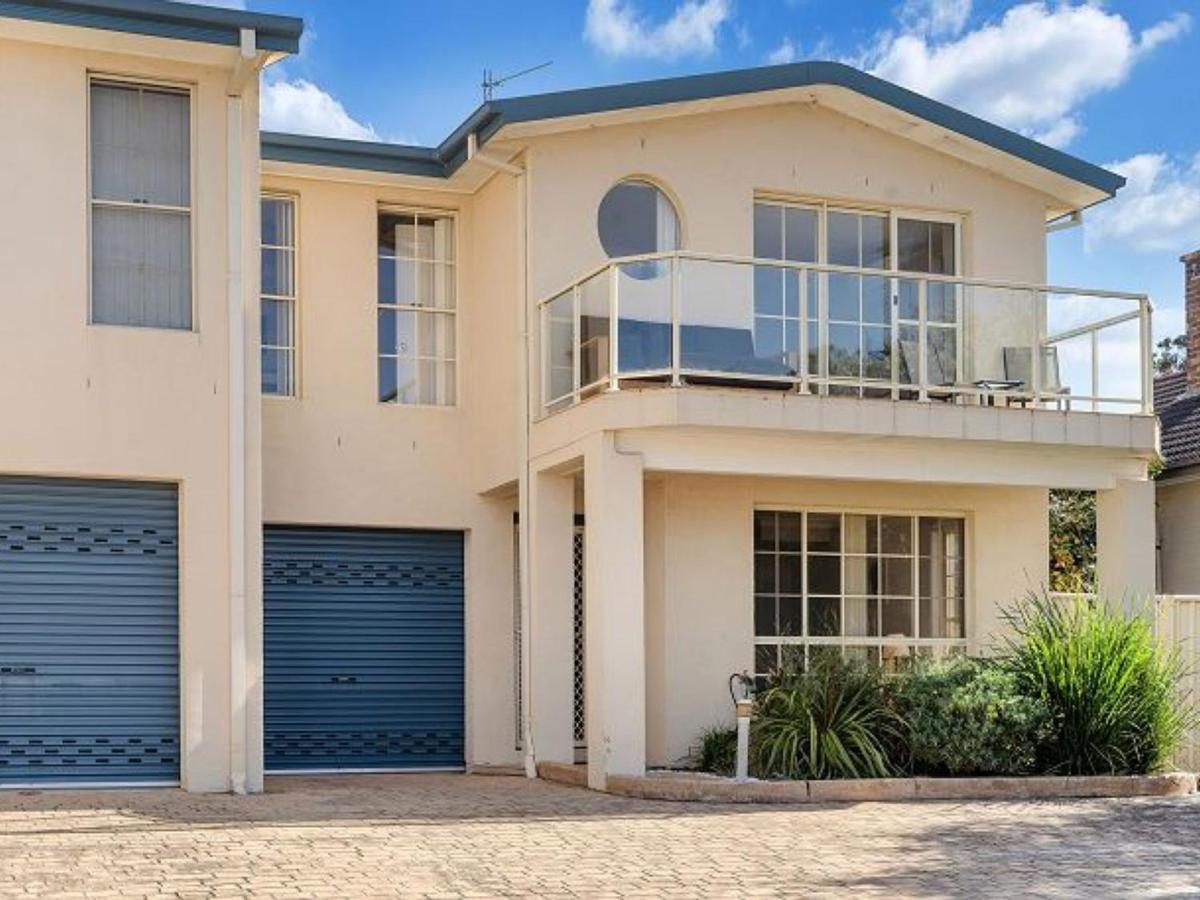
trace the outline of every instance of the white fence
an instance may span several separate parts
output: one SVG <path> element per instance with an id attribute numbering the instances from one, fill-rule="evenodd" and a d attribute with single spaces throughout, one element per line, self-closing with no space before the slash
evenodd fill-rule
<path id="1" fill-rule="evenodd" d="M 1179 648 L 1185 670 L 1183 689 L 1187 696 L 1187 701 L 1194 706 L 1200 706 L 1200 595 L 1161 595 L 1156 600 L 1156 634 L 1163 643 Z M 1200 771 L 1200 728 L 1190 734 L 1176 759 L 1176 767 L 1189 771 Z"/>

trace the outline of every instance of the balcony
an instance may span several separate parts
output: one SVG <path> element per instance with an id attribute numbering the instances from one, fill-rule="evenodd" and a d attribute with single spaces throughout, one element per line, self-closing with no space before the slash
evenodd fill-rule
<path id="1" fill-rule="evenodd" d="M 601 392 L 661 387 L 712 386 L 918 402 L 999 406 L 1150 415 L 1151 411 L 1151 302 L 1141 294 L 683 252 L 614 259 L 539 303 L 541 338 L 541 409 L 546 416 L 578 404 Z"/>

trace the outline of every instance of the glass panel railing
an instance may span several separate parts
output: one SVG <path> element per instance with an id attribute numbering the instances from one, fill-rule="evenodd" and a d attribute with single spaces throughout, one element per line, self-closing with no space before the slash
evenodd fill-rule
<path id="1" fill-rule="evenodd" d="M 574 301 L 574 289 L 559 294 L 542 307 L 542 336 L 545 353 L 543 357 L 543 391 L 544 405 L 549 409 L 557 409 L 572 402 L 575 389 L 575 351 L 576 347 Z"/>
<path id="2" fill-rule="evenodd" d="M 631 375 L 663 374 L 670 372 L 672 353 L 672 280 L 673 262 L 669 260 L 650 260 L 614 265 L 617 274 L 619 371 L 622 376 Z"/>
<path id="3" fill-rule="evenodd" d="M 623 379 L 790 389 L 824 395 L 1109 412 L 1148 412 L 1149 301 L 1142 296 L 789 262 L 680 253 L 661 257 L 617 260 L 542 303 L 544 403 L 549 411 L 602 386 L 620 389 Z"/>
<path id="4" fill-rule="evenodd" d="M 611 288 L 613 273 L 611 268 L 605 268 L 579 284 L 579 329 L 578 340 L 579 368 L 579 386 L 582 391 L 609 379 L 611 368 L 611 309 L 612 301 Z"/>
<path id="5" fill-rule="evenodd" d="M 680 368 L 686 373 L 719 381 L 726 376 L 747 381 L 789 381 L 798 376 L 801 356 L 799 271 L 767 263 L 753 264 L 734 261 L 687 258 L 680 260 Z"/>
<path id="6" fill-rule="evenodd" d="M 1043 351 L 1042 388 L 1044 404 L 1052 402 L 1059 408 L 1105 412 L 1138 412 L 1145 404 L 1144 350 L 1143 329 L 1149 324 L 1143 317 L 1143 301 L 1120 296 L 1048 291 L 1041 296 L 1047 325 Z"/>

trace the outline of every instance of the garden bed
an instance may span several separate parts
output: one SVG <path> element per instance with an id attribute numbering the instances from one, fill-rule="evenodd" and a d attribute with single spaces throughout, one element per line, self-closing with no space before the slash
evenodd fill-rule
<path id="1" fill-rule="evenodd" d="M 770 803 L 873 802 L 928 800 L 1022 800 L 1087 798 L 1180 797 L 1197 792 L 1196 774 L 1177 772 L 1150 775 L 1116 776 L 916 777 L 902 778 L 810 780 L 752 780 L 740 783 L 733 779 L 699 773 L 660 771 L 642 777 L 610 776 L 606 792 L 639 799 L 720 803 Z M 538 765 L 539 776 L 545 780 L 586 787 L 586 766 L 545 763 Z"/>

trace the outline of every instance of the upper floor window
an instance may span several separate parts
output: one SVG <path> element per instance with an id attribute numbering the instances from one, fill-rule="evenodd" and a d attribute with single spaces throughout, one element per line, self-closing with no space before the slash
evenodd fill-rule
<path id="1" fill-rule="evenodd" d="M 601 202 L 598 213 L 598 233 L 604 251 L 611 258 L 675 251 L 680 247 L 680 232 L 678 216 L 672 202 L 661 189 L 646 181 L 631 179 L 618 183 L 608 191 Z"/>
<path id="2" fill-rule="evenodd" d="M 917 383 L 919 350 L 924 333 L 928 382 L 934 385 L 953 385 L 958 379 L 959 288 L 953 284 L 910 278 L 842 271 L 820 274 L 810 271 L 803 286 L 798 270 L 767 266 L 755 267 L 755 355 L 776 360 L 788 371 L 846 382 L 828 386 L 829 393 L 881 395 L 891 391 L 869 386 L 870 381 Z M 958 274 L 957 228 L 954 222 L 893 213 L 759 200 L 754 203 L 754 253 L 757 258 L 906 273 Z M 920 309 L 923 286 L 925 309 Z"/>
<path id="3" fill-rule="evenodd" d="M 296 223 L 295 200 L 289 197 L 268 195 L 261 198 L 261 340 L 262 394 L 293 397 L 295 393 L 296 348 L 295 335 L 296 309 Z"/>
<path id="4" fill-rule="evenodd" d="M 190 121 L 190 93 L 186 90 L 94 79 L 90 87 L 91 321 L 95 323 L 187 330 L 192 328 L 191 150 Z"/>
<path id="5" fill-rule="evenodd" d="M 416 212 L 383 211 L 378 213 L 378 400 L 386 403 L 451 406 L 457 402 L 455 219 L 451 216 Z"/>

